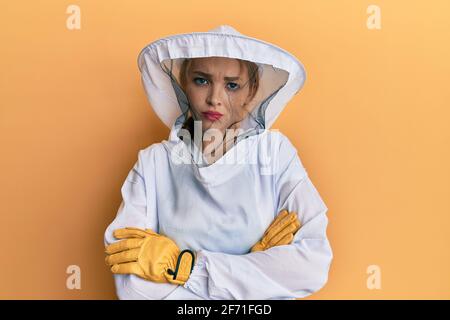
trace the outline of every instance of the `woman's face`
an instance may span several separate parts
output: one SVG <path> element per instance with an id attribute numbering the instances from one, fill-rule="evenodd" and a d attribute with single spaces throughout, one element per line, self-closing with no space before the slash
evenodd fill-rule
<path id="1" fill-rule="evenodd" d="M 210 57 L 206 58 L 196 58 L 192 59 L 191 65 L 186 75 L 186 85 L 185 90 L 191 106 L 191 110 L 194 120 L 201 120 L 203 132 L 211 128 L 218 129 L 224 134 L 226 129 L 239 128 L 241 122 L 251 110 L 247 109 L 253 94 L 249 85 L 249 80 L 247 68 L 243 62 L 241 65 L 237 59 L 218 57 Z"/>

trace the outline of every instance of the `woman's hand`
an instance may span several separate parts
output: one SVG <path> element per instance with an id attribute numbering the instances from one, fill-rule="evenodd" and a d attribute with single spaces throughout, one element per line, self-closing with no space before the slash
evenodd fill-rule
<path id="1" fill-rule="evenodd" d="M 279 214 L 274 220 L 265 232 L 261 240 L 256 243 L 251 249 L 251 252 L 267 250 L 268 249 L 275 246 L 290 244 L 292 242 L 294 235 L 300 228 L 301 224 L 295 212 L 288 213 L 288 210 L 282 210 Z"/>
<path id="2" fill-rule="evenodd" d="M 111 267 L 111 271 L 116 274 L 134 274 L 142 278 L 155 282 L 167 282 L 180 285 L 184 284 L 188 279 L 192 271 L 195 259 L 194 253 L 189 250 L 184 250 L 180 252 L 179 248 L 173 240 L 167 237 L 154 232 L 150 229 L 141 229 L 129 227 L 115 230 L 113 235 L 118 239 L 125 239 L 107 246 L 105 252 L 108 255 L 104 261 Z"/>

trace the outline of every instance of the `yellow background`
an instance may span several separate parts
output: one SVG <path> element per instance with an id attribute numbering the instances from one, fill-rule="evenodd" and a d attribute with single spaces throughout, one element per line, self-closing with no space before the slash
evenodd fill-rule
<path id="1" fill-rule="evenodd" d="M 0 144 L 1 148 L 0 223 L 0 298 L 107 299 L 116 298 L 112 276 L 104 263 L 103 232 L 115 216 L 121 200 L 120 187 L 137 158 L 138 150 L 167 138 L 169 131 L 156 116 L 147 101 L 135 59 L 141 49 L 153 40 L 172 34 L 208 30 L 227 23 L 242 33 L 274 43 L 297 56 L 304 63 L 307 73 L 305 87 L 289 104 L 272 128 L 281 130 L 295 144 L 312 180 L 329 209 L 328 235 L 334 255 L 327 285 L 308 299 L 387 299 L 450 298 L 450 147 L 450 40 L 450 1 L 254 1 L 50 1 L 3 1 L 0 13 L 1 58 L 0 63 Z M 71 3 L 81 7 L 81 30 L 66 29 L 67 8 Z M 366 28 L 367 8 L 372 3 L 381 7 L 381 31 Z M 68 290 L 66 268 L 73 264 L 81 267 L 81 290 Z M 366 284 L 370 264 L 381 268 L 381 290 L 369 290 Z"/>

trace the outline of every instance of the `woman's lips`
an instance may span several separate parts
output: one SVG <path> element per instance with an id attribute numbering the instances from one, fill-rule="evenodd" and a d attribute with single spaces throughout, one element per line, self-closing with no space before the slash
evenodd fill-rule
<path id="1" fill-rule="evenodd" d="M 211 121 L 215 121 L 219 119 L 223 116 L 221 113 L 215 112 L 205 112 L 201 113 L 209 120 Z"/>

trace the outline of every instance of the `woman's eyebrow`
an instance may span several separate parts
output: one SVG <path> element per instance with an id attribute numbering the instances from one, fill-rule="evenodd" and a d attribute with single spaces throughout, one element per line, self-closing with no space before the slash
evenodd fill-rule
<path id="1" fill-rule="evenodd" d="M 211 78 L 212 76 L 213 75 L 200 71 L 194 71 L 192 72 L 203 76 L 207 78 Z M 224 76 L 224 80 L 231 81 L 235 80 L 239 80 L 241 78 L 238 76 L 234 77 L 230 77 L 226 76 L 225 78 Z"/>

